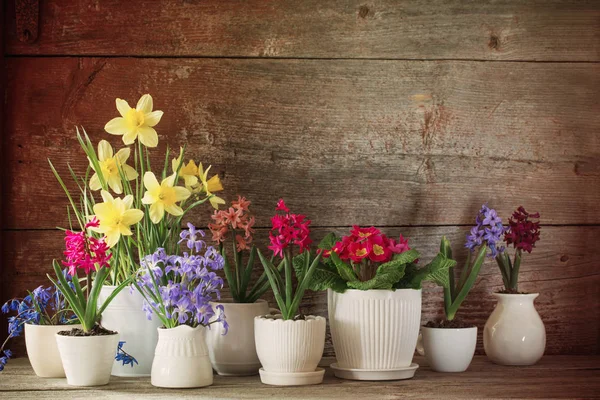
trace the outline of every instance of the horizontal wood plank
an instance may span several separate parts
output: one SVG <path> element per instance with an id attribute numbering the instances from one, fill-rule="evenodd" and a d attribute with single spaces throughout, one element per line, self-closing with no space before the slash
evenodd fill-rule
<path id="1" fill-rule="evenodd" d="M 595 240 L 600 234 L 600 227 L 544 227 L 539 245 L 534 252 L 525 256 L 520 275 L 520 289 L 529 292 L 540 292 L 535 304 L 545 324 L 547 332 L 547 343 L 546 354 L 600 354 L 600 319 L 597 314 L 600 309 L 600 270 L 597 265 L 600 254 Z M 10 282 L 9 290 L 2 299 L 22 295 L 26 289 L 32 289 L 47 282 L 45 274 L 51 271 L 52 259 L 61 257 L 63 246 L 63 234 L 57 231 L 16 231 L 2 233 L 5 246 L 5 263 L 13 267 L 3 272 L 2 281 Z M 452 243 L 454 253 L 461 266 L 466 256 L 466 250 L 462 247 L 467 229 L 458 227 L 384 228 L 385 233 L 396 236 L 401 233 L 410 238 L 409 244 L 421 252 L 421 263 L 427 263 L 437 253 L 441 236 L 446 235 Z M 458 316 L 482 329 L 496 302 L 492 293 L 502 287 L 502 279 L 494 261 L 488 260 L 481 272 L 475 287 L 459 311 Z M 443 318 L 443 301 L 441 289 L 428 283 L 423 292 L 422 322 Z M 326 292 L 307 292 L 301 306 L 301 311 L 306 314 L 327 315 Z M 329 231 L 325 229 L 315 229 L 312 236 L 314 240 L 319 240 Z M 325 355 L 334 355 L 333 347 L 328 333 Z M 257 234 L 257 242 L 264 245 L 267 235 L 265 229 Z M 482 353 L 482 337 L 479 333 L 478 353 Z M 267 298 L 276 306 L 271 296 Z M 345 231 L 337 230 L 341 235 Z M 22 348 L 20 344 L 14 348 Z"/>
<path id="2" fill-rule="evenodd" d="M 428 399 L 518 398 L 523 399 L 596 398 L 600 390 L 600 372 L 597 367 L 600 362 L 600 356 L 544 356 L 537 365 L 526 367 L 506 367 L 493 364 L 483 356 L 476 356 L 468 370 L 463 373 L 440 373 L 432 371 L 423 357 L 415 357 L 414 361 L 420 365 L 413 379 L 401 381 L 386 381 L 382 382 L 354 381 L 339 379 L 334 376 L 331 369 L 327 367 L 324 381 L 321 385 L 292 387 L 276 387 L 262 384 L 258 376 L 244 377 L 215 377 L 213 385 L 205 388 L 180 390 L 151 387 L 150 378 L 126 378 L 112 377 L 108 386 L 89 388 L 67 386 L 65 379 L 36 379 L 27 359 L 12 360 L 3 374 L 0 384 L 0 392 L 5 400 L 20 399 L 32 397 L 53 399 L 57 397 L 64 399 L 108 398 L 113 399 L 181 398 L 240 399 L 325 399 L 372 398 L 391 399 L 419 398 Z M 333 359 L 322 359 L 325 364 L 331 363 Z"/>
<path id="3" fill-rule="evenodd" d="M 113 98 L 122 97 L 134 104 L 142 93 L 153 93 L 156 108 L 166 112 L 158 128 L 162 146 L 153 153 L 158 164 L 166 144 L 176 148 L 184 144 L 197 161 L 212 163 L 223 178 L 229 200 L 239 193 L 253 200 L 259 226 L 267 226 L 277 198 L 284 197 L 295 210 L 308 214 L 316 226 L 346 226 L 354 223 L 395 226 L 471 224 L 478 207 L 487 200 L 506 218 L 518 204 L 541 212 L 544 224 L 600 224 L 597 202 L 600 197 L 600 104 L 597 97 L 600 87 L 600 64 L 559 64 L 319 60 L 110 59 L 60 58 L 15 58 L 7 60 L 8 87 L 6 97 L 6 146 L 4 153 L 9 169 L 5 199 L 6 227 L 18 229 L 50 228 L 66 225 L 66 201 L 45 160 L 49 157 L 65 176 L 67 162 L 82 173 L 87 164 L 75 138 L 74 125 L 84 125 L 95 142 L 105 138 L 120 148 L 120 139 L 102 132 L 105 122 L 117 115 Z"/>
<path id="4" fill-rule="evenodd" d="M 598 36 L 600 5 L 595 1 L 535 0 L 508 0 L 489 2 L 455 0 L 440 2 L 383 0 L 290 1 L 249 1 L 229 3 L 213 0 L 173 2 L 137 1 L 48 0 L 41 2 L 39 36 L 34 43 L 24 43 L 19 40 L 25 33 L 15 31 L 14 2 L 6 2 L 10 9 L 6 14 L 7 53 L 23 55 L 95 55 L 261 57 L 378 58 L 405 59 L 472 59 L 493 60 L 600 61 L 600 43 Z"/>

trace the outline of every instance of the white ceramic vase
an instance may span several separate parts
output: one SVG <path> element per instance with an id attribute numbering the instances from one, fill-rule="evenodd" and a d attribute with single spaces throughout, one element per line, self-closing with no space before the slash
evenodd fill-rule
<path id="1" fill-rule="evenodd" d="M 546 334 L 545 327 L 534 305 L 534 299 L 540 294 L 509 294 L 493 293 L 498 300 L 497 305 L 487 321 L 484 328 L 483 341 L 486 354 L 492 362 L 504 365 L 533 365 L 541 359 L 545 350 L 546 340 Z"/>
<path id="2" fill-rule="evenodd" d="M 348 290 L 343 293 L 338 293 L 328 288 L 328 305 L 330 328 L 338 367 L 349 369 L 374 370 L 389 370 L 410 367 L 419 335 L 421 312 L 421 290 L 406 289 L 390 290 Z"/>
<path id="3" fill-rule="evenodd" d="M 213 368 L 219 375 L 234 376 L 254 375 L 258 373 L 261 365 L 256 350 L 254 331 L 254 317 L 270 313 L 268 303 L 264 300 L 259 300 L 254 303 L 231 303 L 219 302 L 211 303 L 214 309 L 218 304 L 223 306 L 229 329 L 227 334 L 223 335 L 224 331 L 222 326 L 218 323 L 212 325 L 206 333 L 206 339 L 209 355 Z"/>
<path id="4" fill-rule="evenodd" d="M 429 366 L 435 371 L 442 372 L 464 372 L 469 366 L 473 358 L 475 352 L 477 341 L 477 327 L 465 328 L 435 328 L 423 327 L 417 348 L 418 353 L 425 356 Z"/>
<path id="5" fill-rule="evenodd" d="M 200 326 L 194 328 L 184 325 L 170 329 L 158 328 L 158 340 L 151 372 L 151 382 L 153 386 L 168 388 L 194 388 L 208 386 L 213 383 L 213 372 L 205 340 L 206 327 Z"/>
<path id="6" fill-rule="evenodd" d="M 126 342 L 123 349 L 137 360 L 139 364 L 129 365 L 124 365 L 120 362 L 115 360 L 112 369 L 112 376 L 150 376 L 154 354 L 158 338 L 157 328 L 162 325 L 157 316 L 149 321 L 143 308 L 143 296 L 136 290 L 131 291 L 127 287 L 118 293 L 103 313 L 101 324 L 107 329 L 119 332 L 119 340 Z M 116 287 L 107 285 L 102 287 L 99 299 L 99 305 L 113 292 Z"/>
<path id="7" fill-rule="evenodd" d="M 108 384 L 110 379 L 111 371 L 119 339 L 119 334 L 92 336 L 65 336 L 57 334 L 55 336 L 68 384 L 75 386 L 99 386 Z"/>
<path id="8" fill-rule="evenodd" d="M 57 332 L 81 327 L 81 325 L 39 325 L 25 324 L 25 339 L 27 354 L 33 369 L 37 376 L 44 378 L 65 378 L 65 373 L 59 352 L 55 335 Z"/>

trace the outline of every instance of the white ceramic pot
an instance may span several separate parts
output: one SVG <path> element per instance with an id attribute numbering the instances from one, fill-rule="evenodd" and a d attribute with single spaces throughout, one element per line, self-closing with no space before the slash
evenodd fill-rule
<path id="1" fill-rule="evenodd" d="M 229 329 L 227 334 L 223 335 L 224 331 L 222 325 L 218 323 L 212 325 L 206 333 L 206 339 L 210 360 L 215 371 L 220 375 L 238 376 L 258 374 L 261 365 L 256 352 L 254 329 L 254 317 L 270 313 L 268 303 L 264 300 L 259 300 L 254 303 L 229 303 L 219 302 L 211 303 L 214 309 L 218 304 L 223 306 Z"/>
<path id="2" fill-rule="evenodd" d="M 206 327 L 200 326 L 195 328 L 185 325 L 170 329 L 158 328 L 158 340 L 151 373 L 151 382 L 153 386 L 168 388 L 192 388 L 208 386 L 213 383 L 213 373 L 205 340 Z"/>
<path id="3" fill-rule="evenodd" d="M 99 386 L 108 384 L 110 379 L 111 371 L 119 339 L 119 334 L 92 336 L 65 336 L 57 334 L 55 335 L 60 355 L 65 372 L 68 384 L 75 386 Z"/>
<path id="4" fill-rule="evenodd" d="M 421 311 L 421 290 L 406 289 L 390 290 L 348 290 L 341 294 L 328 289 L 328 308 L 331 333 L 337 360 L 337 366 L 341 368 L 369 370 L 387 370 L 410 367 L 419 334 Z"/>
<path id="5" fill-rule="evenodd" d="M 534 305 L 534 299 L 540 294 L 507 294 L 493 293 L 498 300 L 496 307 L 485 324 L 483 337 L 484 349 L 489 359 L 495 363 L 505 365 L 532 365 L 541 359 L 545 350 L 546 340 L 546 334 L 545 327 Z"/>
<path id="6" fill-rule="evenodd" d="M 321 360 L 324 348 L 326 327 L 326 319 L 319 316 L 306 316 L 306 320 L 283 320 L 280 314 L 269 318 L 262 316 L 254 318 L 256 350 L 264 371 L 275 373 L 291 373 L 314 372 Z"/>
<path id="7" fill-rule="evenodd" d="M 65 374 L 58 348 L 55 336 L 57 332 L 81 327 L 81 325 L 39 325 L 25 324 L 25 340 L 28 357 L 36 375 L 43 378 L 64 378 Z"/>
<path id="8" fill-rule="evenodd" d="M 443 372 L 463 372 L 468 368 L 473 358 L 475 352 L 477 341 L 477 327 L 467 328 L 435 328 L 423 327 L 417 348 L 419 354 L 424 355 L 429 365 L 434 371 Z"/>
<path id="9" fill-rule="evenodd" d="M 112 376 L 149 376 L 158 338 L 157 328 L 161 326 L 160 320 L 154 316 L 152 320 L 148 320 L 146 314 L 143 310 L 143 296 L 135 289 L 132 293 L 128 287 L 118 293 L 103 313 L 101 323 L 107 329 L 119 332 L 119 340 L 126 342 L 123 349 L 137 360 L 139 364 L 129 365 L 124 365 L 120 362 L 115 360 L 112 370 Z M 116 286 L 103 286 L 99 298 L 99 304 L 103 303 L 106 298 L 115 290 Z"/>

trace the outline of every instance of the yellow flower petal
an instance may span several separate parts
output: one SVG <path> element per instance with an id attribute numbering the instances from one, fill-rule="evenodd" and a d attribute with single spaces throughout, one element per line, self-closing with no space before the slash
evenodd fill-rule
<path id="1" fill-rule="evenodd" d="M 147 171 L 144 175 L 144 184 L 145 188 L 149 191 L 153 191 L 158 190 L 160 189 L 160 185 L 157 180 L 155 175 L 151 171 Z"/>
<path id="2" fill-rule="evenodd" d="M 133 225 L 137 223 L 142 219 L 144 215 L 143 211 L 136 209 L 128 209 L 122 214 L 121 219 L 121 223 L 128 226 Z"/>
<path id="3" fill-rule="evenodd" d="M 161 182 L 161 186 L 163 187 L 167 186 L 170 187 L 174 186 L 176 174 L 174 173 L 166 178 Z"/>
<path id="4" fill-rule="evenodd" d="M 176 200 L 177 202 L 182 201 L 190 197 L 191 195 L 191 191 L 183 187 L 177 186 L 173 188 L 175 191 Z"/>
<path id="5" fill-rule="evenodd" d="M 128 127 L 124 118 L 120 117 L 116 117 L 109 121 L 104 127 L 105 131 L 111 134 L 118 135 L 122 135 L 128 132 Z"/>
<path id="6" fill-rule="evenodd" d="M 101 188 L 101 184 L 97 173 L 94 173 L 91 178 L 89 184 L 90 189 L 93 190 L 100 190 Z"/>
<path id="7" fill-rule="evenodd" d="M 119 240 L 121 235 L 118 230 L 112 230 L 105 233 L 106 240 L 106 244 L 110 247 L 114 247 L 114 245 L 116 245 Z"/>
<path id="8" fill-rule="evenodd" d="M 122 164 L 125 164 L 130 155 L 130 148 L 126 147 L 119 150 L 116 155 L 116 159 Z M 111 147 L 111 151 L 112 153 L 112 149 Z"/>
<path id="9" fill-rule="evenodd" d="M 141 143 L 147 147 L 151 147 L 152 148 L 157 146 L 158 142 L 158 137 L 157 133 L 154 128 L 147 126 L 140 126 L 137 130 L 137 134 Z"/>
<path id="10" fill-rule="evenodd" d="M 164 216 L 164 212 L 165 212 L 164 206 L 162 202 L 154 202 L 150 207 L 149 213 L 151 221 L 156 224 L 160 222 Z"/>
<path id="11" fill-rule="evenodd" d="M 162 111 L 157 110 L 152 112 L 145 114 L 145 124 L 150 127 L 153 127 L 159 123 L 163 115 L 163 111 Z"/>
<path id="12" fill-rule="evenodd" d="M 198 178 L 194 175 L 183 175 L 184 180 L 186 188 L 187 187 L 191 187 L 197 185 L 198 181 Z"/>
<path id="13" fill-rule="evenodd" d="M 116 175 L 112 175 L 108 177 L 107 182 L 108 186 L 117 194 L 121 194 L 122 192 L 122 182 L 120 177 Z"/>
<path id="14" fill-rule="evenodd" d="M 132 232 L 128 226 L 123 225 L 119 225 L 118 230 L 119 228 L 119 234 L 124 236 L 128 236 L 132 235 Z"/>
<path id="15" fill-rule="evenodd" d="M 112 208 L 112 205 L 108 203 L 98 203 L 93 206 L 93 211 L 100 221 L 101 220 L 108 214 Z"/>
<path id="16" fill-rule="evenodd" d="M 220 181 L 219 175 L 215 175 L 209 179 L 206 185 L 207 189 L 207 191 L 212 193 L 213 192 L 222 191 L 223 187 Z"/>
<path id="17" fill-rule="evenodd" d="M 113 196 L 107 191 L 103 190 L 101 192 L 101 196 L 104 202 L 106 203 L 110 203 L 114 201 L 114 200 Z"/>
<path id="18" fill-rule="evenodd" d="M 101 140 L 98 144 L 98 158 L 101 162 L 105 160 L 113 157 L 113 151 L 112 147 L 109 142 L 105 140 Z"/>
<path id="19" fill-rule="evenodd" d="M 124 206 L 126 210 L 130 209 L 133 203 L 133 195 L 126 195 L 122 200 Z M 130 223 L 129 225 L 131 225 Z"/>
<path id="20" fill-rule="evenodd" d="M 147 191 L 146 191 L 141 201 L 143 203 L 141 204 L 146 204 L 146 205 L 155 203 L 158 200 L 156 196 L 154 196 L 151 192 Z"/>
<path id="21" fill-rule="evenodd" d="M 224 204 L 225 204 L 225 200 L 217 196 L 215 196 L 213 195 L 209 200 L 213 208 L 218 209 L 219 209 L 219 205 Z"/>
<path id="22" fill-rule="evenodd" d="M 138 132 L 137 127 L 136 129 L 130 130 L 125 131 L 124 135 L 123 136 L 123 141 L 125 145 L 130 145 L 134 143 L 138 135 Z"/>
<path id="23" fill-rule="evenodd" d="M 153 100 L 150 94 L 144 94 L 139 100 L 136 106 L 136 110 L 141 111 L 145 114 L 151 113 L 152 112 L 153 104 Z"/>
<path id="24" fill-rule="evenodd" d="M 132 180 L 137 178 L 138 176 L 138 172 L 132 167 L 128 165 L 122 165 L 121 167 L 123 171 L 124 174 L 128 180 Z"/>
<path id="25" fill-rule="evenodd" d="M 131 108 L 128 103 L 128 102 L 122 99 L 117 98 L 116 101 L 116 107 L 122 117 L 125 117 L 127 113 Z"/>
<path id="26" fill-rule="evenodd" d="M 179 216 L 183 215 L 183 211 L 182 208 L 175 204 L 168 204 L 170 205 L 165 205 L 165 210 L 170 214 L 175 216 Z"/>

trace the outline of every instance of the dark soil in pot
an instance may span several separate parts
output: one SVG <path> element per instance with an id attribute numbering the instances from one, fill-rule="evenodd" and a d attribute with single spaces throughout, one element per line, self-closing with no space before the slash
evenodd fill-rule
<path id="1" fill-rule="evenodd" d="M 79 328 L 75 328 L 71 330 L 61 331 L 58 332 L 59 335 L 66 336 L 87 337 L 96 336 L 100 336 L 113 335 L 117 334 L 117 332 L 106 329 L 96 324 L 90 331 L 91 332 L 86 332 Z"/>
<path id="2" fill-rule="evenodd" d="M 523 292 L 513 289 L 504 289 L 495 293 L 504 294 L 530 294 L 527 292 Z"/>
<path id="3" fill-rule="evenodd" d="M 457 329 L 472 328 L 477 326 L 467 323 L 461 320 L 454 320 L 450 321 L 446 320 L 440 321 L 430 321 L 424 326 L 428 328 L 452 329 Z"/>
<path id="4" fill-rule="evenodd" d="M 306 320 L 306 315 L 300 314 L 295 316 L 294 315 L 293 321 L 304 320 Z M 266 315 L 261 317 L 268 319 L 282 319 L 280 318 L 276 318 L 276 316 L 274 315 Z"/>

